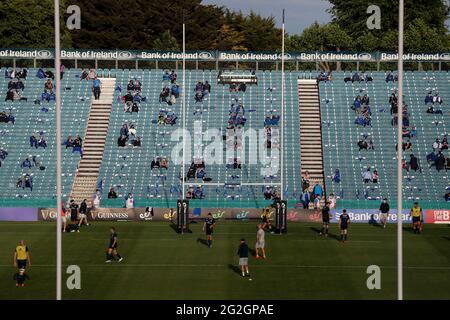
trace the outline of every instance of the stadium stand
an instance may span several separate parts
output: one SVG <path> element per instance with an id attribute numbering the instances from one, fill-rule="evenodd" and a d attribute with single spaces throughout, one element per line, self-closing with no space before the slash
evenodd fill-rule
<path id="1" fill-rule="evenodd" d="M 378 206 L 380 199 L 386 197 L 392 199 L 396 197 L 396 126 L 391 125 L 389 97 L 396 88 L 396 82 L 385 82 L 386 72 L 371 72 L 374 81 L 366 82 L 344 83 L 343 78 L 352 76 L 353 72 L 334 72 L 334 82 L 320 82 L 322 125 L 326 186 L 328 193 L 333 192 L 344 203 L 358 207 Z M 423 172 L 410 170 L 409 175 L 404 169 L 404 200 L 419 200 L 423 203 L 434 202 L 434 208 L 443 203 L 443 196 L 447 187 L 450 183 L 450 179 L 447 171 L 438 172 L 434 167 L 429 168 L 425 156 L 432 151 L 432 145 L 436 138 L 442 139 L 449 132 L 448 106 L 445 102 L 450 96 L 449 85 L 449 75 L 445 72 L 405 72 L 405 82 L 404 95 L 410 117 L 410 129 L 417 127 L 417 137 L 412 138 L 412 153 L 418 157 Z M 372 115 L 371 126 L 364 127 L 355 124 L 355 111 L 350 108 L 356 96 L 366 92 L 369 96 Z M 426 113 L 427 108 L 424 99 L 430 89 L 439 91 L 444 101 L 443 107 L 447 116 Z M 364 184 L 361 174 L 369 167 L 379 172 L 379 183 Z M 359 150 L 357 142 L 366 134 L 373 140 L 374 150 Z M 331 179 L 337 168 L 340 172 L 340 182 L 336 183 Z M 409 161 L 411 151 L 405 151 L 403 156 Z M 443 151 L 448 158 L 448 150 Z"/>
<path id="2" fill-rule="evenodd" d="M 1 111 L 11 112 L 15 118 L 15 124 L 0 123 L 0 144 L 2 149 L 7 149 L 8 155 L 0 169 L 0 187 L 2 199 L 20 199 L 23 204 L 27 203 L 26 199 L 52 199 L 55 193 L 55 162 L 56 154 L 54 125 L 55 127 L 55 101 L 41 101 L 41 95 L 44 90 L 45 79 L 40 79 L 36 76 L 38 69 L 28 69 L 23 96 L 28 97 L 27 101 L 2 101 Z M 81 71 L 73 69 L 66 69 L 66 74 L 62 81 L 62 136 L 65 137 L 78 135 L 83 136 L 91 98 L 91 86 L 85 82 L 79 82 L 76 77 Z M 79 153 L 72 153 L 72 149 L 63 149 L 63 193 L 66 198 L 70 193 L 74 176 L 80 157 Z M 48 148 L 31 148 L 29 138 L 34 133 L 39 140 L 39 132 L 43 132 Z M 18 180 L 24 174 L 29 174 L 33 176 L 33 191 L 16 187 Z M 34 155 L 40 164 L 31 168 L 21 168 L 21 163 L 28 157 L 31 161 Z M 0 92 L 6 94 L 8 79 L 3 79 L 0 83 Z"/>
<path id="3" fill-rule="evenodd" d="M 173 206 L 181 193 L 181 166 L 173 163 L 173 150 L 181 141 L 180 137 L 171 138 L 172 132 L 182 126 L 181 95 L 170 105 L 159 101 L 160 90 L 166 85 L 172 86 L 169 79 L 163 79 L 164 70 L 142 70 L 113 69 L 96 71 L 102 76 L 116 78 L 112 108 L 102 161 L 96 187 L 103 192 L 103 206 L 122 207 L 127 193 L 133 193 L 138 205 Z M 395 175 L 395 127 L 391 125 L 389 97 L 395 87 L 395 82 L 386 82 L 386 72 L 370 72 L 373 82 L 344 82 L 345 77 L 352 77 L 354 72 L 333 72 L 333 80 L 319 83 L 326 193 L 335 193 L 341 204 L 350 204 L 354 207 L 378 206 L 381 198 L 394 198 L 396 190 Z M 1 203 L 16 199 L 14 203 L 29 204 L 33 201 L 52 200 L 55 192 L 55 164 L 54 101 L 35 104 L 35 100 L 40 100 L 45 80 L 36 77 L 37 69 L 29 69 L 24 91 L 27 101 L 4 101 L 1 109 L 14 114 L 15 124 L 0 123 L 0 148 L 8 152 L 0 168 Z M 244 128 L 264 131 L 264 124 L 279 115 L 281 73 L 276 71 L 255 71 L 256 84 L 247 85 L 245 92 L 230 92 L 229 85 L 218 84 L 219 72 L 206 70 L 186 70 L 186 123 L 188 131 L 194 135 L 203 135 L 202 147 L 209 145 L 204 133 L 208 129 L 221 129 L 221 135 L 225 134 L 231 105 L 236 97 L 244 107 L 246 122 Z M 417 138 L 411 138 L 413 146 L 412 151 L 419 159 L 423 171 L 405 173 L 405 199 L 435 202 L 437 207 L 445 206 L 443 197 L 449 182 L 447 171 L 437 171 L 434 167 L 428 168 L 426 157 L 432 150 L 432 145 L 436 138 L 442 139 L 449 130 L 448 117 L 438 114 L 428 114 L 424 99 L 429 90 L 438 91 L 445 102 L 439 108 L 446 110 L 450 96 L 448 86 L 450 78 L 446 72 L 407 72 L 405 76 L 405 97 L 410 113 L 410 127 L 417 127 Z M 207 179 L 188 179 L 186 191 L 195 190 L 202 184 L 202 207 L 262 207 L 271 201 L 264 199 L 265 183 L 280 183 L 279 172 L 270 177 L 264 177 L 264 164 L 235 166 L 233 161 L 227 167 L 225 156 L 223 164 L 207 164 L 205 170 Z M 300 201 L 302 191 L 300 134 L 299 93 L 298 79 L 315 78 L 316 72 L 286 72 L 285 153 L 284 173 L 286 178 L 285 196 L 292 205 Z M 62 138 L 79 135 L 84 139 L 92 99 L 91 82 L 79 80 L 82 70 L 66 68 L 62 86 Z M 80 158 L 80 154 L 63 148 L 63 197 L 70 195 Z M 373 125 L 365 127 L 355 124 L 355 111 L 350 108 L 356 96 L 365 92 L 369 93 Z M 138 112 L 125 112 L 124 102 L 119 98 L 126 94 L 127 85 L 133 78 L 141 82 L 141 96 L 145 98 L 138 102 Z M 140 136 L 140 147 L 128 140 L 125 147 L 119 147 L 117 141 L 124 123 L 136 128 L 135 138 Z M 211 93 L 201 102 L 196 101 L 194 89 L 198 81 L 209 81 Z M 29 141 L 31 134 L 39 136 L 39 132 L 44 132 L 48 148 L 31 148 Z M 368 166 L 378 171 L 379 179 L 377 184 L 363 182 L 362 173 Z M 33 191 L 16 187 L 19 178 L 28 173 L 33 173 Z M 160 110 L 177 116 L 174 126 L 158 124 Z M 359 150 L 357 143 L 365 133 L 372 139 L 375 150 Z M 35 156 L 45 169 L 20 167 L 24 160 Z M 246 142 L 247 154 L 259 154 L 261 149 L 254 143 Z M 152 160 L 167 161 L 168 168 L 152 168 Z M 107 191 L 113 186 L 119 199 L 106 200 Z M 0 82 L 0 92 L 6 94 L 8 78 Z M 338 168 L 340 172 L 340 183 L 333 182 L 331 178 Z M 274 190 L 281 192 L 275 185 Z"/>

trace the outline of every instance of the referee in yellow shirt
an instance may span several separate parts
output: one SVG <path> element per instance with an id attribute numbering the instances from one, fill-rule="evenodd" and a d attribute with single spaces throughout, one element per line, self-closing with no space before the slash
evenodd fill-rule
<path id="1" fill-rule="evenodd" d="M 422 227 L 421 227 L 423 220 L 423 212 L 421 206 L 420 208 L 418 202 L 415 202 L 413 208 L 411 208 L 410 215 L 412 217 L 413 227 L 413 232 L 416 234 L 420 234 Z"/>
<path id="2" fill-rule="evenodd" d="M 27 266 L 27 262 L 30 267 L 31 265 L 31 260 L 30 253 L 27 246 L 25 244 L 24 240 L 20 240 L 20 241 L 14 252 L 13 263 L 14 266 L 20 269 L 25 269 Z"/>

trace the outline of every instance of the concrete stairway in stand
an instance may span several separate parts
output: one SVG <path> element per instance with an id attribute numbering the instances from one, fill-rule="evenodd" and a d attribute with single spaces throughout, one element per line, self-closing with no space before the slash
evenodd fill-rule
<path id="1" fill-rule="evenodd" d="M 314 185 L 319 184 L 322 186 L 325 195 L 324 167 L 323 162 L 323 154 L 320 107 L 319 90 L 317 81 L 309 79 L 298 79 L 298 85 L 299 103 L 300 125 L 301 168 L 302 173 L 309 171 L 310 179 L 311 191 Z M 324 198 L 320 203 L 324 204 Z"/>
<path id="2" fill-rule="evenodd" d="M 99 78 L 102 84 L 101 89 L 100 100 L 92 100 L 90 112 L 83 143 L 83 156 L 80 160 L 74 181 L 71 194 L 71 199 L 74 199 L 78 203 L 84 199 L 90 200 L 97 187 L 97 182 L 102 161 L 106 137 L 107 136 L 114 95 L 116 78 Z"/>

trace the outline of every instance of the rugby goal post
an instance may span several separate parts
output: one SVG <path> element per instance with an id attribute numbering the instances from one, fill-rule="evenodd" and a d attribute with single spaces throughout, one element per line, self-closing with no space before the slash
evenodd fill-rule
<path id="1" fill-rule="evenodd" d="M 283 200 L 277 200 L 274 202 L 275 208 L 275 232 L 278 234 L 282 234 L 287 233 L 287 201 Z"/>
<path id="2" fill-rule="evenodd" d="M 177 233 L 181 234 L 190 232 L 189 229 L 189 203 L 187 199 L 181 199 L 177 200 Z"/>

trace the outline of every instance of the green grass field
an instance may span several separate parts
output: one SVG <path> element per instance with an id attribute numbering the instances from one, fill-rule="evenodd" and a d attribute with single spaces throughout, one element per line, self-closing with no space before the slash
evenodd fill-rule
<path id="1" fill-rule="evenodd" d="M 63 299 L 396 299 L 396 228 L 392 225 L 385 230 L 374 226 L 353 224 L 350 229 L 349 241 L 344 245 L 333 237 L 325 238 L 318 236 L 319 224 L 307 223 L 290 223 L 287 235 L 266 235 L 267 259 L 263 261 L 250 257 L 249 263 L 252 281 L 241 277 L 236 271 L 237 259 L 236 252 L 240 237 L 246 237 L 250 247 L 254 246 L 256 222 L 219 221 L 214 236 L 213 248 L 209 249 L 199 239 L 205 239 L 200 224 L 191 224 L 192 234 L 177 235 L 167 222 L 148 222 L 144 223 L 120 222 L 115 223 L 119 237 L 119 251 L 125 259 L 120 263 L 105 264 L 105 250 L 108 243 L 108 230 L 111 223 L 98 222 L 82 229 L 80 233 L 63 233 L 63 266 L 75 264 L 80 266 L 82 271 L 81 290 L 63 290 Z M 55 224 L 48 223 L 0 223 L 0 299 L 53 299 L 55 295 Z M 426 225 L 423 235 L 413 235 L 407 227 L 404 232 L 404 287 L 406 299 L 450 299 L 450 227 L 446 225 Z M 32 253 L 32 266 L 28 271 L 32 279 L 25 288 L 16 288 L 13 280 L 12 253 L 16 244 L 21 238 L 25 239 Z M 381 290 L 368 290 L 366 286 L 366 268 L 370 265 L 378 265 L 381 269 Z M 337 226 L 332 224 L 331 233 L 337 234 Z M 65 285 L 66 273 L 62 278 Z"/>

